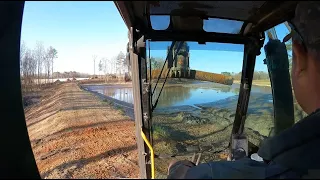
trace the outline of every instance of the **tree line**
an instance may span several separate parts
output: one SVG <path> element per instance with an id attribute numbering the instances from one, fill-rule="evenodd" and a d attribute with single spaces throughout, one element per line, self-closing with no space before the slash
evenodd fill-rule
<path id="1" fill-rule="evenodd" d="M 120 51 L 117 56 L 115 56 L 110 59 L 105 57 L 101 57 L 98 64 L 98 70 L 100 75 L 104 75 L 104 76 L 107 81 L 110 76 L 121 78 L 126 76 L 130 76 L 131 72 L 131 69 L 130 64 L 127 60 L 126 55 L 121 51 Z M 94 56 L 95 58 L 97 57 L 95 56 Z"/>
<path id="2" fill-rule="evenodd" d="M 149 61 L 151 61 L 151 68 L 152 70 L 157 69 L 161 69 L 163 67 L 165 60 L 161 58 L 150 57 L 150 59 L 147 59 L 147 66 L 149 69 Z"/>
<path id="3" fill-rule="evenodd" d="M 269 76 L 268 72 L 262 71 L 254 71 L 253 80 L 269 80 Z M 225 75 L 226 76 L 230 76 L 235 80 L 241 80 L 241 78 L 242 72 L 234 73 L 236 72 L 222 72 L 221 74 Z"/>
<path id="4" fill-rule="evenodd" d="M 151 69 L 161 69 L 164 64 L 164 60 L 165 59 L 161 58 L 150 57 L 150 59 L 147 59 L 148 64 L 147 65 L 149 69 L 149 61 L 151 61 Z M 269 80 L 269 76 L 268 72 L 262 71 L 255 71 L 253 76 L 253 80 Z M 289 72 L 291 72 L 292 66 L 292 41 L 290 40 L 286 43 L 286 47 L 288 52 L 289 68 Z M 242 72 L 234 73 L 236 72 L 223 72 L 220 74 L 233 77 L 234 80 L 241 80 L 241 76 Z M 189 47 L 188 47 L 187 43 L 185 43 L 182 49 L 182 50 L 187 52 Z M 169 50 L 168 48 L 167 52 L 167 54 Z M 290 74 L 291 76 L 291 73 Z"/>
<path id="5" fill-rule="evenodd" d="M 36 84 L 39 88 L 42 84 L 50 83 L 48 82 L 53 82 L 52 76 L 54 60 L 58 57 L 57 55 L 57 51 L 54 47 L 50 46 L 46 49 L 43 43 L 39 41 L 37 41 L 34 49 L 32 49 L 26 46 L 25 42 L 22 42 L 20 48 L 20 74 L 22 82 L 22 88 L 27 91 L 31 89 L 27 87 L 34 87 Z"/>
<path id="6" fill-rule="evenodd" d="M 164 64 L 164 60 L 162 58 L 158 58 L 150 57 L 151 65 L 151 69 L 161 69 Z M 260 71 L 255 71 L 254 73 L 253 80 L 267 80 L 269 79 L 269 75 L 268 72 Z M 234 77 L 232 78 L 235 80 L 241 80 L 241 76 L 242 72 L 234 73 L 236 72 L 222 72 L 221 74 L 228 76 Z M 148 60 L 148 69 L 149 67 L 149 58 Z"/>
<path id="7" fill-rule="evenodd" d="M 286 43 L 286 48 L 288 53 L 289 69 L 289 73 L 291 77 L 292 61 L 292 41 L 291 39 Z M 269 80 L 269 76 L 268 72 L 262 71 L 255 71 L 253 76 L 253 80 Z M 235 79 L 233 80 L 241 80 L 241 72 L 237 73 L 231 72 L 223 72 L 220 74 L 228 75 L 226 76 L 231 76 Z"/>
<path id="8" fill-rule="evenodd" d="M 164 60 L 162 58 L 158 58 L 150 57 L 151 65 L 151 69 L 161 69 L 164 64 Z M 260 71 L 255 71 L 254 73 L 253 80 L 267 80 L 269 79 L 269 75 L 268 72 Z M 242 72 L 234 73 L 236 72 L 222 72 L 221 74 L 228 76 L 234 77 L 232 78 L 235 80 L 241 80 L 241 76 Z M 148 69 L 149 67 L 149 58 L 148 60 Z"/>
<path id="9" fill-rule="evenodd" d="M 86 73 L 82 73 L 74 71 L 65 72 L 67 71 L 63 72 L 54 72 L 52 75 L 52 76 L 54 79 L 65 78 L 89 78 L 90 75 Z"/>

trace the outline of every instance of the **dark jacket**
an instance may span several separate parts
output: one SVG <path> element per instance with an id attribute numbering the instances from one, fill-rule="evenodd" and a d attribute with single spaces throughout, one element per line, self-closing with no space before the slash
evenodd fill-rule
<path id="1" fill-rule="evenodd" d="M 297 123 L 292 127 L 282 132 L 278 135 L 264 141 L 258 152 L 259 156 L 263 158 L 266 162 L 259 162 L 246 158 L 236 161 L 223 161 L 206 163 L 190 168 L 187 172 L 185 178 L 209 179 L 224 178 L 245 178 L 250 179 L 257 178 L 261 179 L 270 178 L 307 178 L 320 177 L 320 111 L 318 110 Z"/>

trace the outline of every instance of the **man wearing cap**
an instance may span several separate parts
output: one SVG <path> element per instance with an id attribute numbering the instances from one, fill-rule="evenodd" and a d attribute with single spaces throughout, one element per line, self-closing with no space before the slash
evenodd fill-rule
<path id="1" fill-rule="evenodd" d="M 296 100 L 308 116 L 300 121 L 290 128 L 271 138 L 264 141 L 258 152 L 263 161 L 258 161 L 247 158 L 243 158 L 235 161 L 223 161 L 204 163 L 196 166 L 195 164 L 189 161 L 181 161 L 171 162 L 168 169 L 168 179 L 196 179 L 243 178 L 259 178 L 263 179 L 268 178 L 320 178 L 320 2 L 312 1 L 301 1 L 296 8 L 294 20 L 288 22 L 291 27 L 291 32 L 283 39 L 286 41 L 292 38 L 293 45 L 292 76 L 292 84 Z"/>

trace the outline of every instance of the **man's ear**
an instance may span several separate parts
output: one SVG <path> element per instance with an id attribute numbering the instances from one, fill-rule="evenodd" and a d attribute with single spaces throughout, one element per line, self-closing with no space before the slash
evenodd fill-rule
<path id="1" fill-rule="evenodd" d="M 305 49 L 302 44 L 298 41 L 293 40 L 295 41 L 292 42 L 293 52 L 293 58 L 294 68 L 295 68 L 293 73 L 298 76 L 302 74 L 301 73 L 307 70 L 308 63 L 307 58 L 307 53 Z"/>

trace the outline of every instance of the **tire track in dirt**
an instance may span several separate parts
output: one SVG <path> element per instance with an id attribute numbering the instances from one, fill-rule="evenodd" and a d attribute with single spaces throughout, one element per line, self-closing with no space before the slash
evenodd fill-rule
<path id="1" fill-rule="evenodd" d="M 134 122 L 130 120 L 128 116 L 123 116 L 121 111 L 114 109 L 89 93 L 82 90 L 74 83 L 64 83 L 53 88 L 51 94 L 42 99 L 40 103 L 30 108 L 26 114 L 26 119 L 28 126 L 28 130 L 37 165 L 42 178 L 125 178 L 137 178 L 139 171 L 137 164 L 137 152 L 134 128 Z"/>

